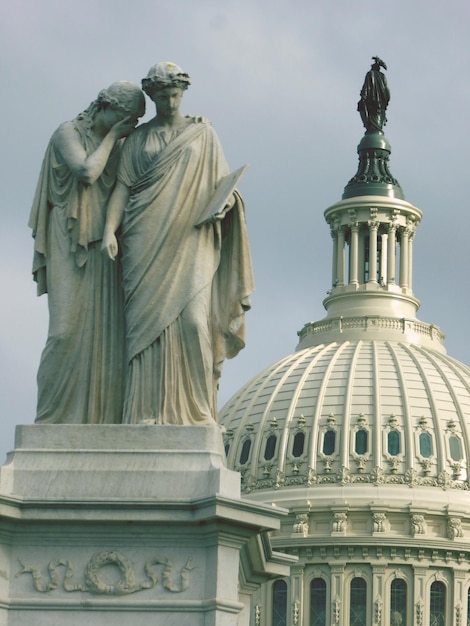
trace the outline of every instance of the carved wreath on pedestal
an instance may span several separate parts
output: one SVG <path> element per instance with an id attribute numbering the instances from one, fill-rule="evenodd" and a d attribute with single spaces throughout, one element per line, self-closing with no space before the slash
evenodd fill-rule
<path id="1" fill-rule="evenodd" d="M 181 593 L 189 587 L 189 572 L 196 567 L 191 564 L 191 558 L 187 559 L 186 563 L 177 576 L 173 562 L 167 558 L 161 559 L 157 557 L 146 561 L 143 569 L 148 580 L 137 582 L 135 568 L 133 564 L 127 557 L 116 551 L 102 551 L 93 555 L 86 565 L 84 573 L 84 582 L 75 584 L 72 580 L 74 575 L 74 564 L 68 559 L 58 559 L 50 561 L 48 565 L 49 581 L 45 580 L 39 569 L 29 564 L 25 564 L 19 559 L 22 570 L 15 575 L 17 577 L 27 573 L 32 574 L 34 586 L 37 591 L 46 593 L 57 589 L 61 584 L 58 568 L 65 567 L 65 572 L 62 582 L 63 589 L 68 592 L 83 591 L 96 594 L 125 595 L 152 588 L 157 585 L 159 581 L 156 566 L 163 565 L 161 585 L 167 590 L 174 593 Z M 117 567 L 121 575 L 120 579 L 112 584 L 106 583 L 101 576 L 100 570 L 106 565 L 113 565 Z"/>

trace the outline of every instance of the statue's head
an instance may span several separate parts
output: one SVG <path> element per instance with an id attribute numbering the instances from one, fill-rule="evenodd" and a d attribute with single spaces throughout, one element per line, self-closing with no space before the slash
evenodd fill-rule
<path id="1" fill-rule="evenodd" d="M 105 108 L 110 107 L 124 112 L 129 116 L 133 118 L 138 118 L 143 116 L 145 112 L 145 98 L 140 88 L 132 82 L 126 81 L 119 81 L 114 83 L 107 88 L 100 91 L 96 100 L 98 111 Z"/>
<path id="2" fill-rule="evenodd" d="M 142 90 L 151 98 L 156 91 L 168 88 L 178 88 L 185 91 L 191 83 L 189 75 L 182 70 L 178 65 L 170 62 L 159 62 L 150 68 L 146 78 L 142 79 Z"/>
<path id="3" fill-rule="evenodd" d="M 379 72 L 381 67 L 387 70 L 387 67 L 384 61 L 377 56 L 372 57 L 372 58 L 374 61 L 373 65 L 372 63 L 372 68 L 377 70 Z"/>

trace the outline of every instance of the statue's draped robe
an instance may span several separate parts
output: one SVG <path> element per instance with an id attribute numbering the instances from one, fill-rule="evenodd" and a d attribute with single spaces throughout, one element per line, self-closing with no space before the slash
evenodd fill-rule
<path id="1" fill-rule="evenodd" d="M 34 277 L 38 284 L 38 295 L 48 292 L 49 320 L 48 338 L 42 354 L 38 374 L 38 401 L 36 423 L 116 423 L 121 421 L 124 356 L 123 305 L 120 262 L 113 262 L 103 255 L 100 248 L 106 214 L 107 202 L 115 184 L 121 145 L 116 145 L 100 178 L 92 185 L 84 185 L 72 174 L 56 145 L 56 133 L 51 139 L 44 158 L 29 223 L 35 239 L 33 269 Z M 83 120 L 78 119 L 72 122 L 82 145 L 88 156 L 98 148 L 99 140 L 88 131 Z"/>
<path id="2" fill-rule="evenodd" d="M 131 194 L 124 216 L 122 230 L 123 281 L 129 370 L 123 421 L 129 424 L 151 419 L 157 423 L 186 424 L 210 424 L 216 417 L 216 384 L 224 359 L 234 357 L 244 345 L 244 312 L 249 306 L 249 297 L 253 289 L 251 262 L 246 233 L 243 205 L 238 195 L 236 203 L 222 221 L 196 228 L 220 179 L 229 171 L 217 136 L 208 122 L 197 118 L 187 118 L 187 125 L 181 129 L 165 131 L 149 123 L 138 128 L 125 143 L 118 173 L 118 179 L 130 188 Z"/>
<path id="3" fill-rule="evenodd" d="M 358 104 L 358 109 L 364 124 L 367 130 L 372 132 L 381 131 L 386 122 L 386 111 L 390 98 L 390 94 L 386 78 L 384 74 L 378 70 L 372 69 L 366 75 L 363 86 L 361 90 L 361 99 Z"/>

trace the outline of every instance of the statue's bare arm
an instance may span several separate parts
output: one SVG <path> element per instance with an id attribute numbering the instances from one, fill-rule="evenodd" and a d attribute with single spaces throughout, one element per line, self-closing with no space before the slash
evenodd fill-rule
<path id="1" fill-rule="evenodd" d="M 57 131 L 55 139 L 55 144 L 73 175 L 81 182 L 88 185 L 93 184 L 101 175 L 105 167 L 113 148 L 118 140 L 128 135 L 134 127 L 135 123 L 129 117 L 116 123 L 103 138 L 96 150 L 88 156 L 83 147 L 73 122 L 64 122 Z"/>
<path id="2" fill-rule="evenodd" d="M 117 239 L 115 234 L 122 221 L 124 210 L 130 197 L 130 191 L 128 187 L 120 181 L 117 181 L 116 186 L 110 198 L 108 205 L 106 221 L 103 238 L 102 247 L 102 251 L 108 255 L 110 259 L 115 260 L 118 250 L 118 246 Z"/>

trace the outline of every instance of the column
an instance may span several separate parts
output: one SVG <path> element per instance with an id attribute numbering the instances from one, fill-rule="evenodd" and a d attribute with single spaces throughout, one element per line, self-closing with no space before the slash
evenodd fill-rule
<path id="1" fill-rule="evenodd" d="M 387 250 L 388 242 L 388 233 L 382 233 L 381 236 L 382 245 L 381 247 L 380 270 L 380 276 L 381 284 L 385 285 L 388 281 L 388 266 L 387 268 L 388 260 L 388 248 Z"/>
<path id="2" fill-rule="evenodd" d="M 337 283 L 337 269 L 338 251 L 337 228 L 331 227 L 331 234 L 333 242 L 333 247 L 332 270 L 332 286 L 334 287 Z"/>
<path id="3" fill-rule="evenodd" d="M 377 283 L 377 239 L 379 222 L 375 221 L 369 221 L 369 283 Z"/>
<path id="4" fill-rule="evenodd" d="M 341 563 L 331 565 L 331 607 L 330 624 L 346 624 L 347 614 L 345 614 L 344 599 L 344 576 L 345 564 Z"/>
<path id="5" fill-rule="evenodd" d="M 384 619 L 384 575 L 386 570 L 384 566 L 373 566 L 372 569 L 373 576 L 372 587 L 373 615 L 373 624 L 381 626 L 388 623 L 388 619 Z"/>
<path id="6" fill-rule="evenodd" d="M 454 570 L 453 574 L 454 576 L 454 596 L 452 600 L 452 604 L 454 611 L 453 620 L 454 618 L 456 624 L 461 624 L 463 625 L 468 623 L 467 608 L 467 599 L 466 595 L 467 583 L 467 572 L 464 570 Z"/>
<path id="7" fill-rule="evenodd" d="M 388 282 L 395 284 L 396 280 L 396 224 L 393 223 L 389 225 L 388 252 Z"/>
<path id="8" fill-rule="evenodd" d="M 400 287 L 404 288 L 408 288 L 409 264 L 409 238 L 410 232 L 408 228 L 403 228 L 401 231 L 400 259 Z"/>
<path id="9" fill-rule="evenodd" d="M 429 599 L 425 592 L 426 585 L 425 584 L 425 579 L 428 572 L 427 568 L 421 567 L 414 567 L 413 588 L 413 615 L 410 623 L 416 626 L 425 626 L 425 616 L 427 615 L 429 621 L 429 613 L 428 609 Z"/>
<path id="10" fill-rule="evenodd" d="M 414 233 L 409 239 L 409 258 L 408 279 L 408 286 L 411 291 L 412 291 L 412 278 L 413 270 L 412 272 L 413 262 L 413 249 Z"/>
<path id="11" fill-rule="evenodd" d="M 303 596 L 304 585 L 303 584 L 304 570 L 303 566 L 295 566 L 291 568 L 291 582 L 290 586 L 291 602 L 291 624 L 294 626 L 299 626 L 304 623 L 303 616 L 304 599 Z"/>
<path id="12" fill-rule="evenodd" d="M 345 239 L 344 226 L 340 226 L 338 229 L 337 244 L 337 285 L 344 285 L 345 279 Z"/>
<path id="13" fill-rule="evenodd" d="M 359 281 L 358 278 L 358 266 L 359 234 L 359 226 L 358 221 L 350 225 L 351 231 L 350 256 L 350 270 L 349 283 L 357 285 Z"/>

